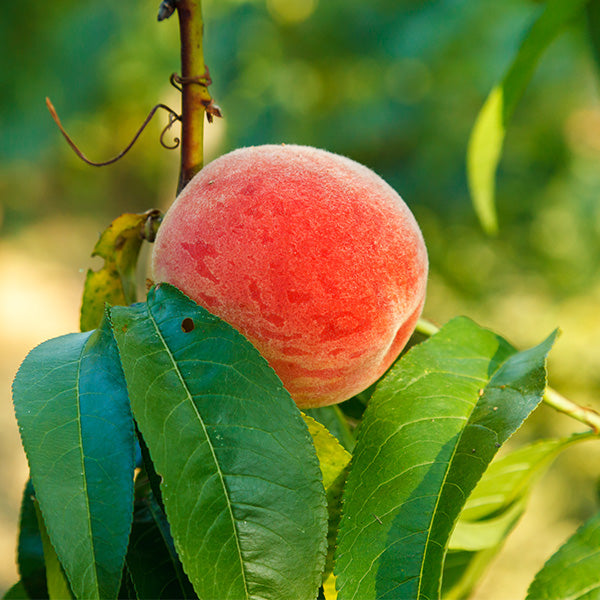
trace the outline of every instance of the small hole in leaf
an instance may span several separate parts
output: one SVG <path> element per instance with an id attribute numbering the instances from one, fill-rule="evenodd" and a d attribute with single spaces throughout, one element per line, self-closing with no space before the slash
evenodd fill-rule
<path id="1" fill-rule="evenodd" d="M 195 326 L 193 319 L 192 319 L 188 317 L 183 320 L 181 326 L 183 332 L 188 333 L 194 330 Z"/>

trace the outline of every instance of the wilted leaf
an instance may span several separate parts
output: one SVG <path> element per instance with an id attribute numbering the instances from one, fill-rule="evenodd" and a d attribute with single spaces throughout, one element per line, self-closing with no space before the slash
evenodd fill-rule
<path id="1" fill-rule="evenodd" d="M 158 473 L 163 477 L 162 495 L 178 554 L 199 596 L 223 600 L 248 598 L 314 600 L 324 564 L 327 521 L 324 492 L 314 446 L 300 413 L 272 370 L 252 345 L 232 328 L 190 300 L 172 286 L 162 284 L 149 292 L 147 302 L 129 307 L 114 307 L 111 312 L 134 413 Z"/>
<path id="2" fill-rule="evenodd" d="M 520 425 L 541 400 L 545 386 L 545 359 L 556 334 L 532 350 L 518 352 L 500 337 L 463 317 L 450 322 L 435 335 L 407 353 L 379 384 L 367 408 L 359 433 L 350 472 L 346 484 L 335 571 L 340 599 L 409 598 L 434 598 L 439 595 L 443 563 L 452 529 L 469 494 L 500 446 Z"/>
<path id="3" fill-rule="evenodd" d="M 548 561 L 536 576 L 528 591 L 527 600 L 600 600 L 600 512 L 577 531 Z"/>
<path id="4" fill-rule="evenodd" d="M 516 56 L 499 85 L 492 90 L 479 113 L 470 136 L 467 153 L 467 172 L 470 191 L 475 210 L 485 231 L 492 233 L 497 232 L 497 220 L 495 204 L 495 176 L 501 153 L 507 127 L 515 108 L 531 77 L 542 53 L 568 22 L 581 11 L 587 0 L 549 0 L 544 11 L 529 31 L 523 41 Z"/>
<path id="5" fill-rule="evenodd" d="M 24 447 L 29 461 L 32 481 L 49 536 L 78 598 L 115 598 L 118 593 L 132 515 L 134 435 L 128 399 L 115 341 L 109 328 L 105 325 L 94 332 L 71 334 L 44 342 L 28 355 L 18 372 L 13 385 L 14 405 Z"/>
<path id="6" fill-rule="evenodd" d="M 104 266 L 97 271 L 88 270 L 85 283 L 80 318 L 80 330 L 85 331 L 92 330 L 98 326 L 104 314 L 106 303 L 113 305 L 128 305 L 136 301 L 136 279 L 135 270 L 142 242 L 148 235 L 146 230 L 152 231 L 160 219 L 160 212 L 154 209 L 140 214 L 125 213 L 114 220 L 102 234 L 91 255 L 104 258 Z"/>

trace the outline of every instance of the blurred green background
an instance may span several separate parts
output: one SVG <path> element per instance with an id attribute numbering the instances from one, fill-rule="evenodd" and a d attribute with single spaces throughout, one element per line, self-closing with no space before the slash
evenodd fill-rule
<path id="1" fill-rule="evenodd" d="M 551 384 L 576 402 L 600 408 L 600 136 L 599 75 L 584 18 L 572 24 L 547 50 L 509 128 L 498 178 L 499 236 L 486 238 L 476 222 L 466 188 L 465 155 L 469 131 L 489 90 L 499 80 L 543 3 L 520 0 L 205 0 L 205 57 L 213 79 L 211 91 L 225 118 L 207 127 L 206 152 L 209 159 L 238 146 L 282 142 L 315 145 L 350 157 L 378 171 L 402 195 L 420 221 L 430 254 L 431 274 L 425 316 L 438 323 L 462 313 L 502 334 L 519 347 L 534 345 L 558 325 L 563 332 L 550 360 Z M 179 95 L 168 83 L 169 75 L 180 68 L 177 19 L 156 23 L 159 0 L 23 0 L 2 3 L 0 26 L 0 373 L 0 472 L 4 482 L 0 505 L 0 591 L 17 579 L 13 565 L 18 504 L 27 473 L 10 401 L 10 383 L 22 358 L 37 342 L 77 329 L 81 289 L 86 269 L 100 264 L 88 258 L 100 232 L 120 213 L 167 207 L 174 198 L 179 154 L 162 148 L 157 140 L 167 117 L 155 119 L 127 157 L 111 167 L 95 169 L 80 162 L 65 143 L 45 108 L 45 95 L 52 100 L 67 130 L 91 160 L 105 160 L 121 151 L 155 103 L 164 102 L 179 109 Z M 477 593 L 477 598 L 510 600 L 521 596 L 539 566 L 579 523 L 597 509 L 600 451 L 590 442 L 562 457 L 534 493 L 530 515 L 520 526 Z M 543 407 L 517 436 L 521 440 L 582 430 L 576 423 Z"/>

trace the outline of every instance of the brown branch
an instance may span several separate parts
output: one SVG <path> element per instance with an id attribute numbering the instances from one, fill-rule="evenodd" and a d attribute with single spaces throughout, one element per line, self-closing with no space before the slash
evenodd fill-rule
<path id="1" fill-rule="evenodd" d="M 208 81 L 206 77 L 207 70 L 204 63 L 203 46 L 203 22 L 201 8 L 201 0 L 178 0 L 176 6 L 179 19 L 181 46 L 181 67 L 182 109 L 181 113 L 182 129 L 181 159 L 178 189 L 178 194 L 192 178 L 203 167 L 203 139 L 204 117 L 207 106 L 213 102 L 207 88 Z"/>

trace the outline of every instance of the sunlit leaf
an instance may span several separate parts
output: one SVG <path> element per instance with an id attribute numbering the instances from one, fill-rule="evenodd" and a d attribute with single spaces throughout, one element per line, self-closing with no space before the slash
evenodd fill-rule
<path id="1" fill-rule="evenodd" d="M 323 592 L 326 600 L 337 600 L 337 591 L 335 585 L 335 576 L 331 573 L 325 580 L 323 586 Z"/>
<path id="2" fill-rule="evenodd" d="M 586 523 L 551 557 L 534 579 L 528 591 L 527 600 L 600 600 L 600 512 Z"/>
<path id="3" fill-rule="evenodd" d="M 596 438 L 592 432 L 562 438 L 539 440 L 515 450 L 497 460 L 492 462 L 468 499 L 461 515 L 461 521 L 468 521 L 472 522 L 495 516 L 508 509 L 522 498 L 528 495 L 533 484 L 560 452 L 577 443 Z"/>
<path id="4" fill-rule="evenodd" d="M 313 600 L 320 583 L 326 548 L 327 515 L 321 475 L 312 440 L 299 411 L 277 377 L 253 346 L 232 328 L 190 300 L 172 286 L 163 284 L 149 291 L 147 302 L 129 307 L 114 307 L 111 312 L 134 413 L 158 473 L 162 476 L 162 496 L 177 551 L 198 595 L 204 598 L 234 599 L 249 598 Z"/>
<path id="5" fill-rule="evenodd" d="M 476 552 L 471 552 L 463 550 L 451 550 L 447 553 L 444 565 L 443 585 L 441 598 L 444 600 L 465 600 L 470 597 L 471 591 L 479 582 L 488 565 L 501 549 L 501 545 Z"/>
<path id="6" fill-rule="evenodd" d="M 506 538 L 516 525 L 524 512 L 532 488 L 542 474 L 559 453 L 576 443 L 596 438 L 594 433 L 583 433 L 564 438 L 539 440 L 515 450 L 492 462 L 469 497 L 452 534 L 449 545 L 450 551 L 444 566 L 444 598 L 450 600 L 467 596 L 483 571 L 501 548 Z"/>
<path id="7" fill-rule="evenodd" d="M 18 372 L 13 385 L 14 405 L 24 447 L 29 461 L 32 481 L 49 536 L 78 598 L 115 598 L 118 593 L 132 515 L 134 438 L 132 419 L 116 344 L 107 323 L 94 332 L 71 334 L 44 342 L 29 354 Z"/>
<path id="8" fill-rule="evenodd" d="M 339 477 L 343 474 L 351 459 L 351 455 L 345 450 L 334 436 L 328 431 L 326 427 L 308 415 L 302 414 L 306 423 L 314 444 L 323 478 L 323 484 L 326 491 L 330 488 Z"/>
<path id="9" fill-rule="evenodd" d="M 92 252 L 92 256 L 98 256 L 104 259 L 104 266 L 97 271 L 88 270 L 85 283 L 80 318 L 80 331 L 87 331 L 98 327 L 104 313 L 106 303 L 113 305 L 128 305 L 136 301 L 136 275 L 135 270 L 142 242 L 148 236 L 151 240 L 153 230 L 157 225 L 160 215 L 159 211 L 153 210 L 141 214 L 125 213 L 118 217 L 101 235 Z"/>
<path id="10" fill-rule="evenodd" d="M 327 557 L 323 577 L 328 578 L 333 569 L 334 554 L 338 528 L 341 515 L 341 502 L 343 489 L 351 456 L 329 432 L 323 425 L 308 415 L 303 414 L 314 444 L 323 477 L 323 484 L 327 495 L 328 515 L 328 531 L 327 538 L 328 546 Z"/>
<path id="11" fill-rule="evenodd" d="M 34 491 L 32 483 L 29 479 L 24 489 L 21 506 L 17 554 L 17 563 L 22 585 L 27 592 L 28 596 L 34 598 L 45 598 L 48 594 L 46 582 L 46 573 L 42 540 L 40 534 L 34 501 Z"/>
<path id="12" fill-rule="evenodd" d="M 336 405 L 307 409 L 306 408 L 305 413 L 326 427 L 331 434 L 336 437 L 340 444 L 349 452 L 353 450 L 355 443 L 354 437 L 351 431 L 346 418 L 340 407 Z"/>
<path id="13" fill-rule="evenodd" d="M 346 484 L 335 571 L 340 599 L 409 598 L 434 598 L 439 595 L 443 563 L 451 532 L 467 498 L 500 446 L 520 425 L 541 400 L 546 383 L 545 360 L 556 334 L 531 350 L 519 353 L 500 337 L 463 317 L 451 321 L 436 334 L 407 353 L 379 384 L 367 408 L 359 433 L 350 472 Z"/>
<path id="14" fill-rule="evenodd" d="M 497 546 L 502 542 L 514 527 L 525 510 L 525 500 L 521 499 L 496 516 L 480 521 L 459 520 L 453 533 L 448 548 L 472 551 L 478 551 Z"/>
<path id="15" fill-rule="evenodd" d="M 498 229 L 495 202 L 495 175 L 501 155 L 507 127 L 515 108 L 525 89 L 543 52 L 563 28 L 570 21 L 581 11 L 587 0 L 549 0 L 543 12 L 530 29 L 523 41 L 516 56 L 500 83 L 492 90 L 479 113 L 470 136 L 467 153 L 467 172 L 470 191 L 475 209 L 482 226 L 489 233 L 495 233 Z"/>

